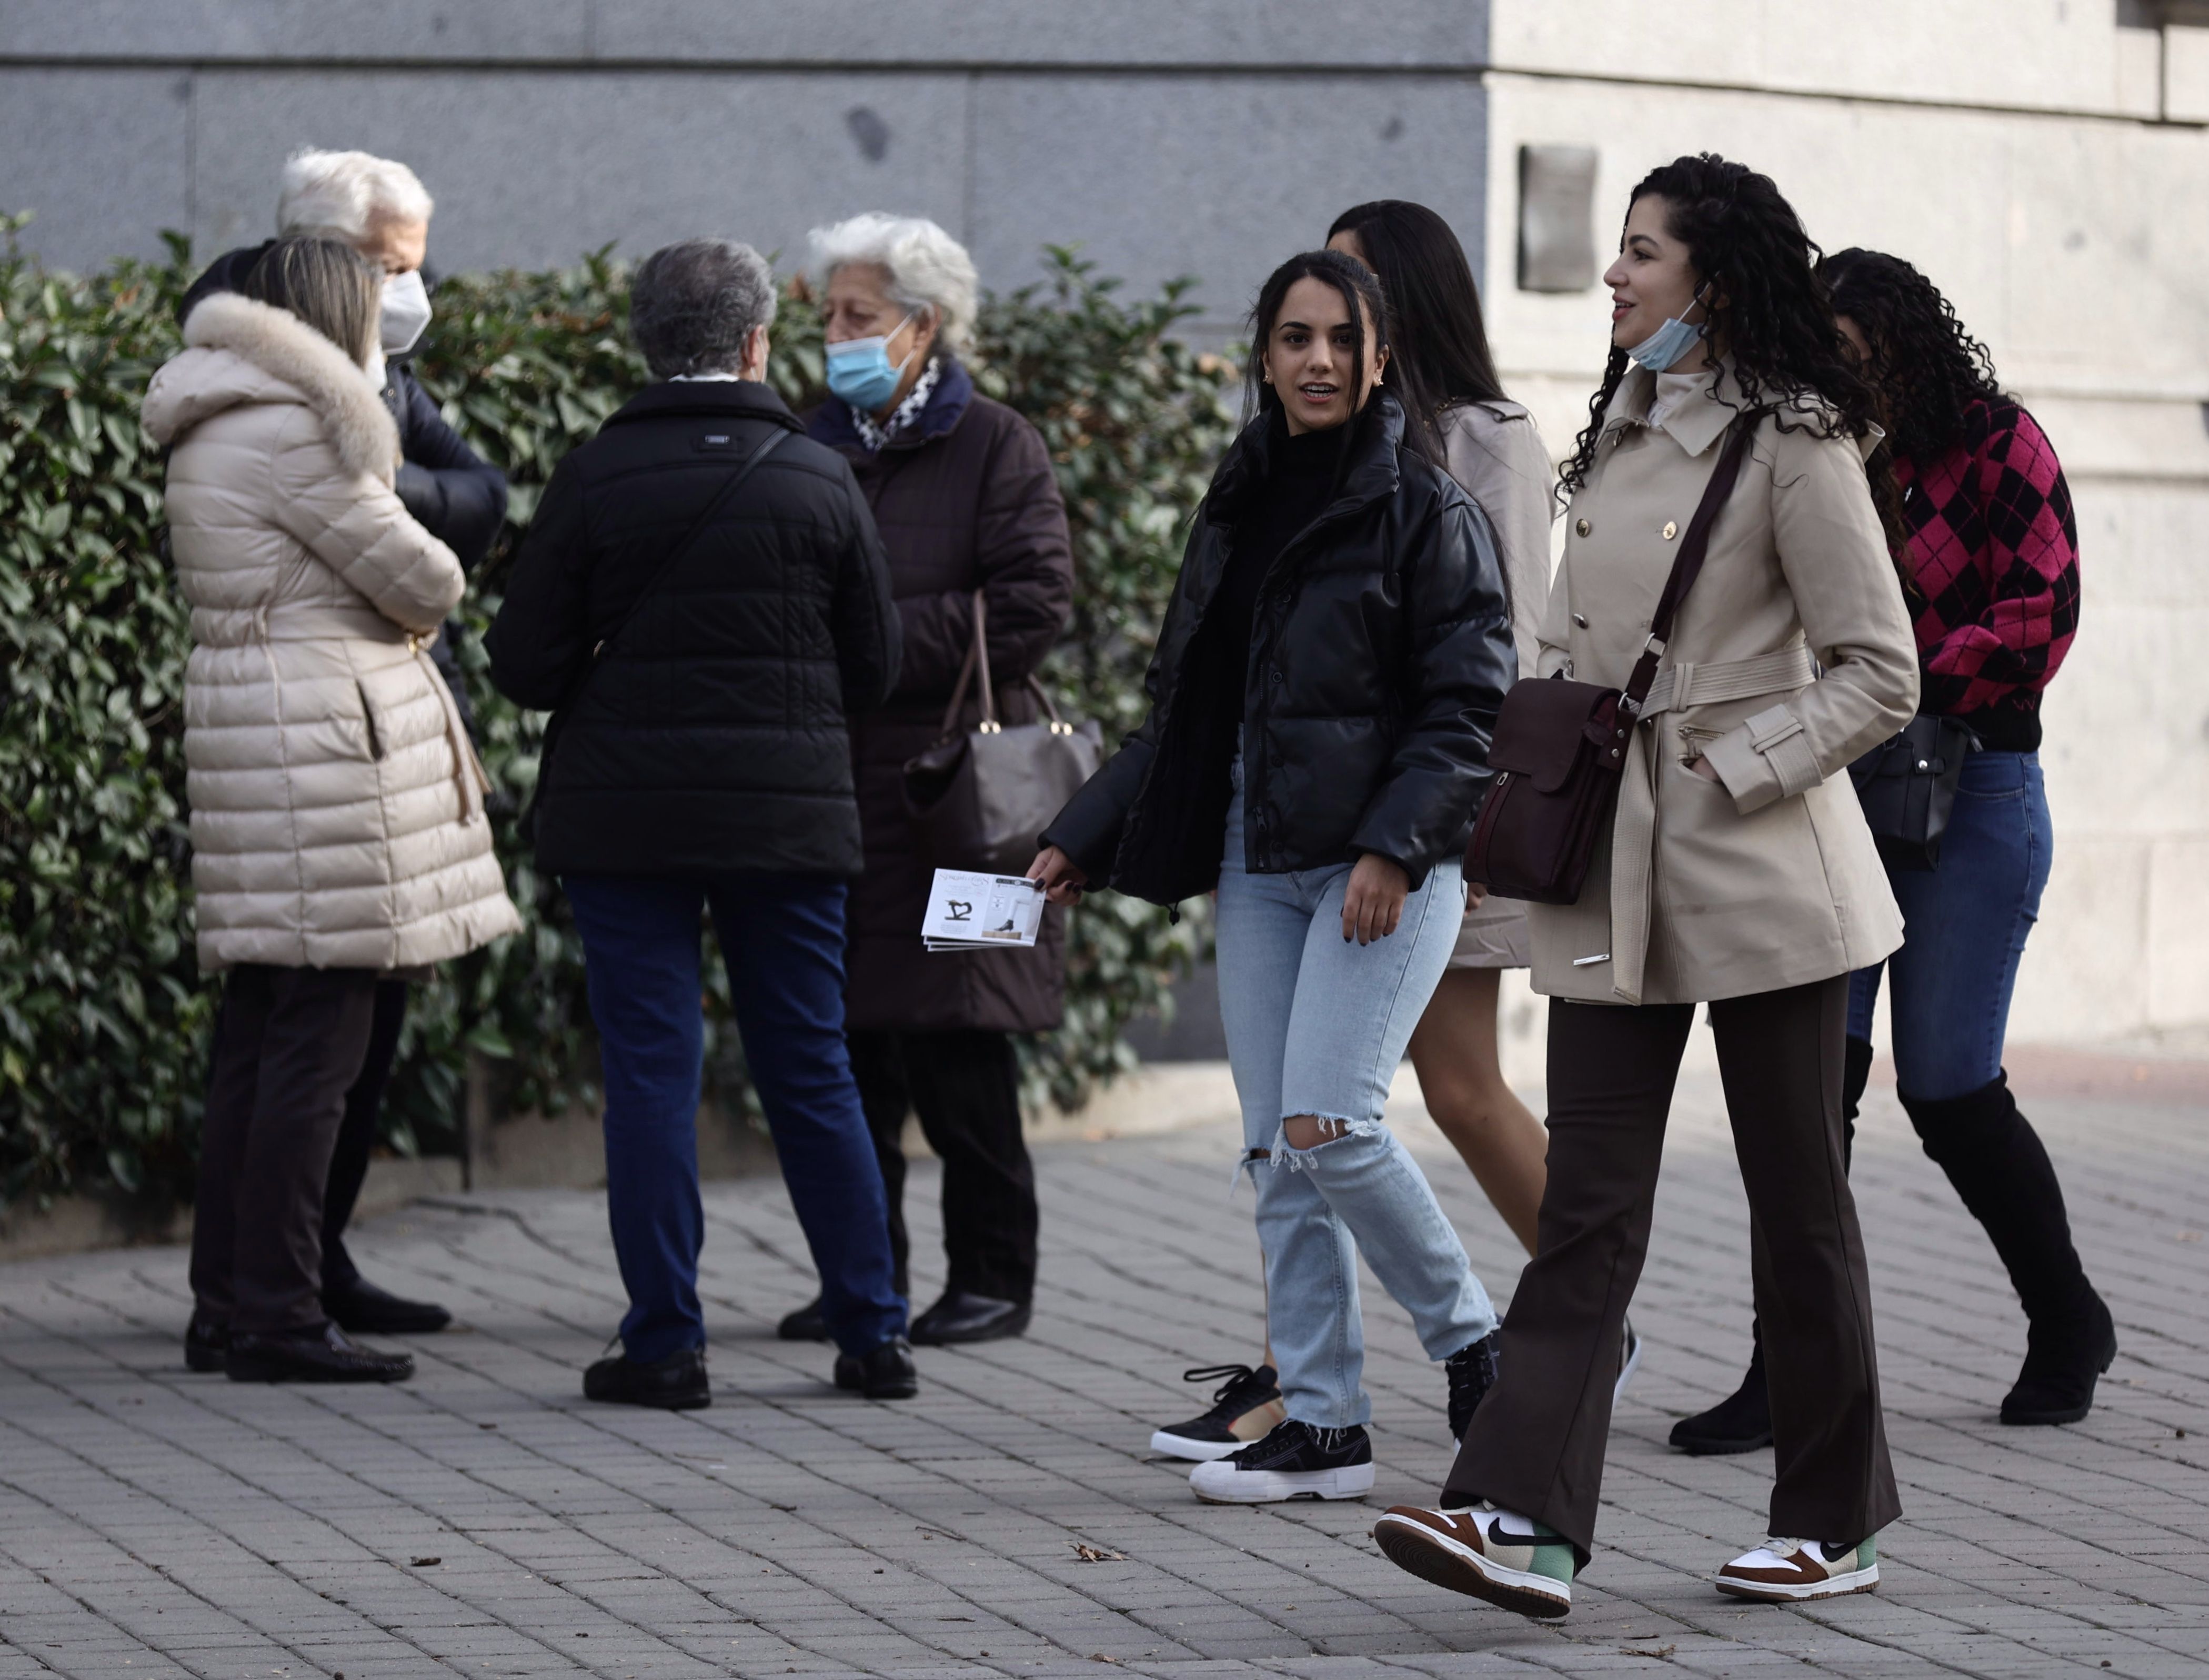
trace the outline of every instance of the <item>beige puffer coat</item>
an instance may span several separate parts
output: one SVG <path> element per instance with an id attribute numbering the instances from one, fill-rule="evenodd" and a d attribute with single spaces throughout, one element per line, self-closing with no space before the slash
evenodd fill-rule
<path id="1" fill-rule="evenodd" d="M 392 487 L 400 450 L 394 424 L 362 371 L 330 341 L 290 314 L 233 294 L 215 294 L 195 308 L 184 329 L 187 348 L 156 372 L 142 408 L 147 433 L 172 449 L 166 509 L 195 641 L 186 673 L 185 738 L 199 960 L 210 972 L 241 963 L 392 971 L 455 957 L 521 926 L 493 851 L 482 771 L 425 647 L 465 587 L 457 559 L 406 513 Z"/>

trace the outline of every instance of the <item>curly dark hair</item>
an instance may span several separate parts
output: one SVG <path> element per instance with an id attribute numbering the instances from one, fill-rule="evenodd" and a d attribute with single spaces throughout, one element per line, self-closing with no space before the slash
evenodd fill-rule
<path id="1" fill-rule="evenodd" d="M 1665 201 L 1667 232 L 1686 244 L 1698 279 L 1714 283 L 1718 298 L 1699 331 L 1728 358 L 1731 379 L 1716 382 L 1710 397 L 1749 406 L 1781 406 L 1780 429 L 1860 438 L 1876 423 L 1879 403 L 1838 328 L 1827 286 L 1815 266 L 1821 251 L 1771 178 L 1712 154 L 1682 157 L 1650 172 L 1634 190 L 1629 203 L 1652 194 Z M 1626 352 L 1613 345 L 1601 385 L 1589 403 L 1589 420 L 1560 477 L 1566 493 L 1583 486 L 1606 412 L 1628 367 Z M 1869 477 L 1892 548 L 1899 544 L 1900 523 L 1890 473 L 1875 456 Z"/>
<path id="2" fill-rule="evenodd" d="M 1953 447 L 1962 436 L 1965 411 L 1974 402 L 2004 399 L 1989 351 L 1965 330 L 1946 297 L 1915 267 L 1900 257 L 1851 247 L 1822 258 L 1817 271 L 1828 287 L 1835 315 L 1850 318 L 1863 334 L 1870 358 L 1864 370 L 1878 399 L 1881 420 L 1894 453 L 1918 462 L 1930 461 Z"/>

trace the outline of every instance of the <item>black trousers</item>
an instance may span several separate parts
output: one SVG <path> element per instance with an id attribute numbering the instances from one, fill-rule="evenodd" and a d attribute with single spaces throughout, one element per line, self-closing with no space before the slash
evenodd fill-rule
<path id="1" fill-rule="evenodd" d="M 942 1160 L 942 1206 L 949 1289 L 1025 1303 L 1032 1298 L 1037 1266 L 1038 1214 L 1032 1171 L 1021 1127 L 1017 1058 L 1008 1034 L 991 1031 L 959 1030 L 923 1033 L 852 1032 L 847 1034 L 853 1070 L 882 1169 L 898 1292 L 906 1295 L 909 1242 L 901 1210 L 906 1165 L 899 1140 L 907 1112 L 916 1112 L 930 1146 Z"/>
<path id="2" fill-rule="evenodd" d="M 328 1171 L 349 1089 L 361 1071 L 373 1023 L 376 978 L 372 972 L 240 965 L 227 975 L 219 1017 L 202 1135 L 190 1274 L 199 1316 L 238 1333 L 269 1334 L 312 1328 L 325 1321 L 319 1302 L 322 1219 Z"/>
<path id="3" fill-rule="evenodd" d="M 409 983 L 385 978 L 376 983 L 371 1027 L 363 1066 L 345 1096 L 343 1114 L 330 1162 L 322 1208 L 321 1284 L 325 1292 L 349 1287 L 360 1275 L 342 1240 L 364 1180 L 377 1134 L 377 1123 L 383 1096 L 389 1081 L 409 1002 Z"/>
<path id="4" fill-rule="evenodd" d="M 1550 1148 L 1537 1254 L 1523 1273 L 1500 1334 L 1497 1382 L 1476 1413 L 1446 1484 L 1449 1503 L 1483 1498 L 1550 1526 L 1586 1557 L 1595 1530 L 1622 1325 L 1646 1255 L 1665 1124 L 1694 1006 L 1610 1007 L 1557 1001 L 1551 1007 L 1548 1053 Z M 1777 1468 L 1768 1532 L 1850 1544 L 1877 1532 L 1900 1514 L 1879 1398 L 1868 1269 L 1844 1162 L 1841 1098 L 1847 977 L 1711 1004 L 1728 1113 L 1751 1213 L 1752 1279 L 1767 1360 Z"/>

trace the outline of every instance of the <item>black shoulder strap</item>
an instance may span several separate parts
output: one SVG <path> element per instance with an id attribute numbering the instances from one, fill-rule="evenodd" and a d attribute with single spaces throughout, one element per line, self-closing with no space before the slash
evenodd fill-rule
<path id="1" fill-rule="evenodd" d="M 1630 715 L 1637 716 L 1654 682 L 1680 604 L 1701 570 L 1714 524 L 1730 493 L 1764 411 L 1745 412 L 1732 424 L 1726 444 L 1685 533 L 1652 620 L 1648 640 L 1623 692 L 1623 705 Z"/>

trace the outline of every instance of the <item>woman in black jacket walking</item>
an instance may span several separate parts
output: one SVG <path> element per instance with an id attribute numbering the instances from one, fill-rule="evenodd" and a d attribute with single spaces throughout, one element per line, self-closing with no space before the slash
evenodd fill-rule
<path id="1" fill-rule="evenodd" d="M 1354 1266 L 1360 1253 L 1413 1319 L 1430 1357 L 1448 1363 L 1450 1427 L 1460 1433 L 1491 1376 L 1495 1312 L 1418 1168 L 1381 1120 L 1390 1077 L 1453 950 L 1465 900 L 1459 859 L 1489 776 L 1485 758 L 1496 713 L 1516 668 L 1496 545 L 1486 518 L 1434 460 L 1426 402 L 1381 388 L 1388 355 L 1387 307 L 1371 273 L 1339 252 L 1293 257 L 1267 280 L 1254 312 L 1254 418 L 1224 461 L 1197 517 L 1149 676 L 1150 715 L 1047 830 L 1032 873 L 1066 903 L 1093 882 L 1167 905 L 1218 887 L 1221 1012 L 1243 1115 L 1286 1420 L 1261 1441 L 1193 1470 L 1197 1496 L 1222 1503 L 1361 1496 L 1373 1484 Z"/>

